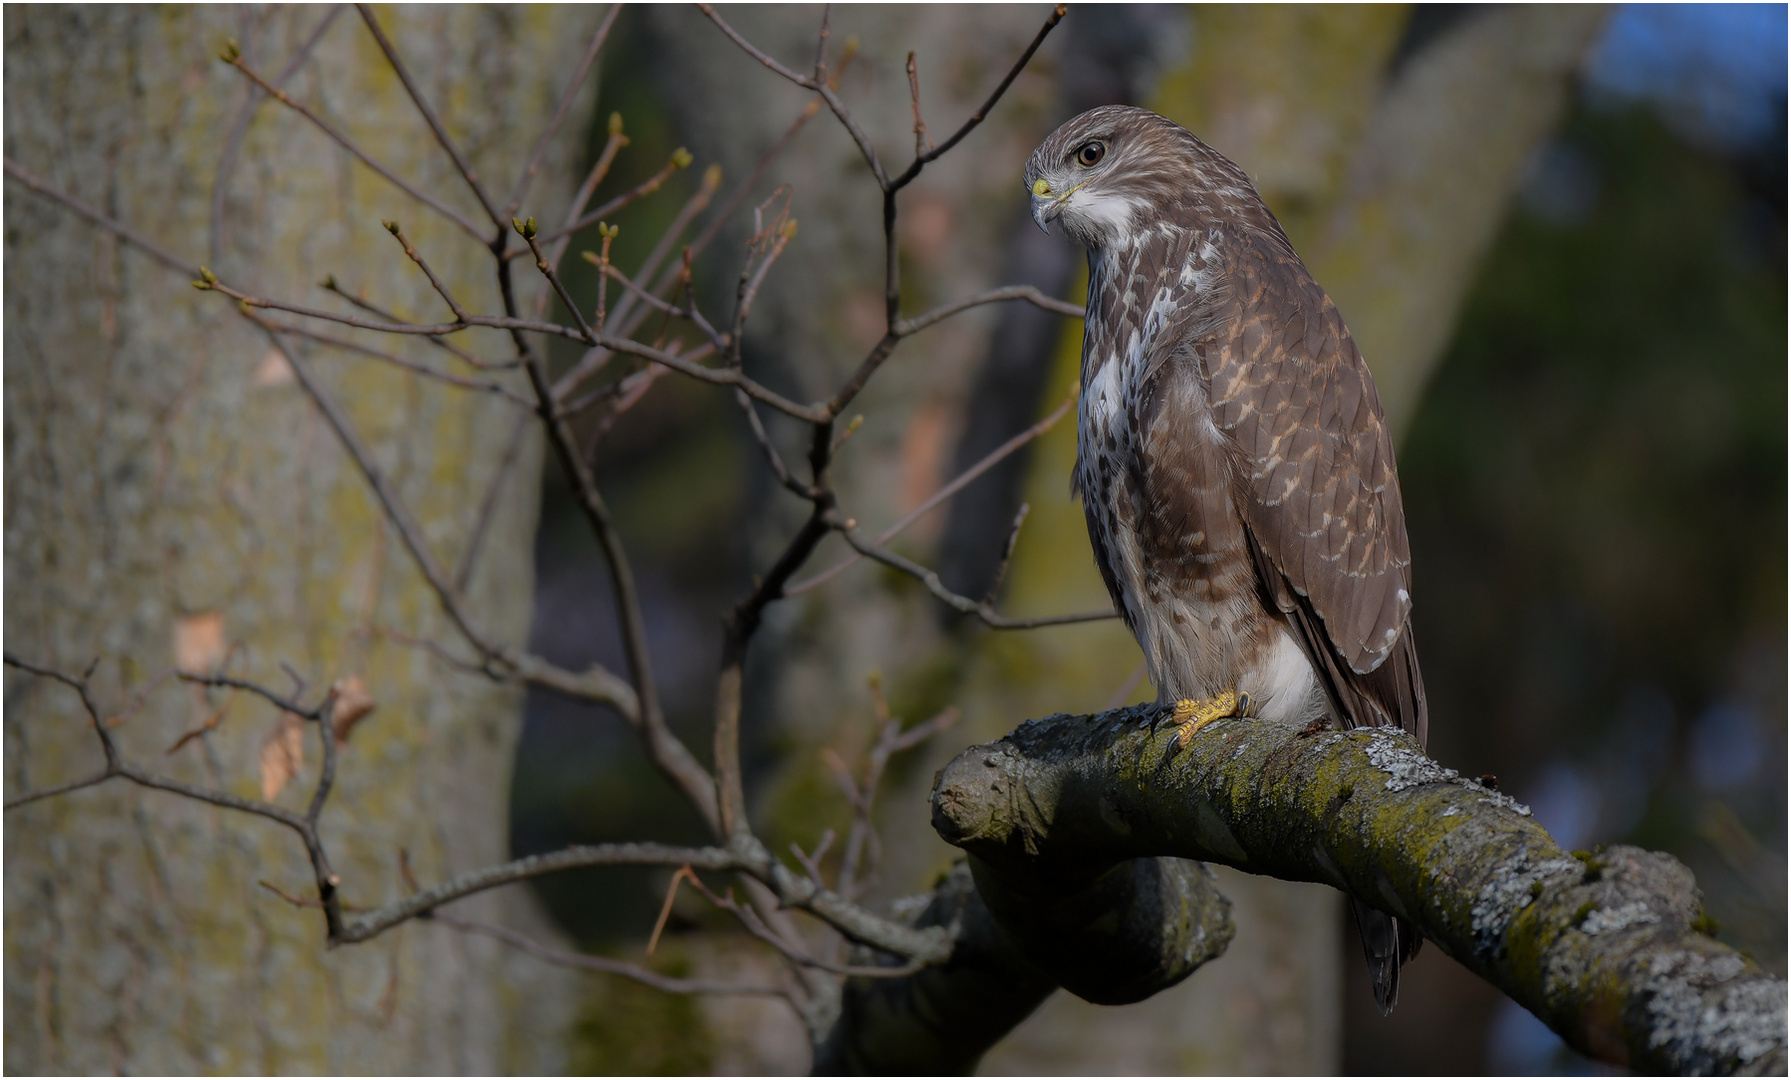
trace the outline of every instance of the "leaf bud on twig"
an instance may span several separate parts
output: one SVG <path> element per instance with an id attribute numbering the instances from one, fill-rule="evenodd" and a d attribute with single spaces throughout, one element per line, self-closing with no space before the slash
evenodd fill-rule
<path id="1" fill-rule="evenodd" d="M 680 147 L 673 152 L 671 158 L 671 162 L 674 167 L 678 169 L 682 169 L 687 167 L 693 162 L 693 157 L 689 151 L 684 147 Z"/>
<path id="2" fill-rule="evenodd" d="M 537 231 L 536 222 L 532 216 L 524 220 L 513 218 L 512 222 L 515 229 L 524 239 L 533 239 Z"/>
<path id="3" fill-rule="evenodd" d="M 234 38 L 227 39 L 219 55 L 220 60 L 228 64 L 234 65 L 242 55 L 238 42 Z"/>
<path id="4" fill-rule="evenodd" d="M 618 111 L 612 111 L 608 120 L 608 134 L 612 136 L 623 135 L 623 119 L 622 114 Z"/>
<path id="5" fill-rule="evenodd" d="M 382 219 L 382 224 L 386 230 L 395 236 L 399 234 L 400 228 L 399 223 L 393 219 Z"/>

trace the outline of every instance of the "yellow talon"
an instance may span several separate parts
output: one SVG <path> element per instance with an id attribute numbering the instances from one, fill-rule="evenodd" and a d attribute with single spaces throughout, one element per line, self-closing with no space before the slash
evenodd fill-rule
<path id="1" fill-rule="evenodd" d="M 1249 696 L 1227 688 L 1213 697 L 1204 700 L 1182 699 L 1176 703 L 1171 719 L 1179 725 L 1173 749 L 1178 751 L 1186 746 L 1195 733 L 1211 723 L 1224 718 L 1243 716 L 1248 706 Z"/>

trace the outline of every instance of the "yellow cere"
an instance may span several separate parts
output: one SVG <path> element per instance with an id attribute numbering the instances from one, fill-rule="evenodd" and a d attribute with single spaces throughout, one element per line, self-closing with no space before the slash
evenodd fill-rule
<path id="1" fill-rule="evenodd" d="M 1032 186 L 1032 190 L 1035 195 L 1044 196 L 1050 194 L 1050 184 L 1043 178 L 1038 178 Z"/>

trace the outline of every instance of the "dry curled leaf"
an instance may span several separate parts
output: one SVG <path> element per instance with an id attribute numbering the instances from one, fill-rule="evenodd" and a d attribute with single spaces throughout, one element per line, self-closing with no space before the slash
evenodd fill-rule
<path id="1" fill-rule="evenodd" d="M 332 687 L 334 705 L 332 713 L 333 730 L 338 745 L 345 744 L 353 728 L 375 708 L 375 702 L 368 692 L 360 676 L 354 675 L 337 680 Z"/>
<path id="2" fill-rule="evenodd" d="M 275 799 L 287 783 L 299 773 L 303 766 L 303 721 L 293 713 L 282 711 L 262 743 L 259 756 L 260 776 L 263 800 L 270 801 Z"/>
<path id="3" fill-rule="evenodd" d="M 223 615 L 219 612 L 211 611 L 177 617 L 174 628 L 174 648 L 176 665 L 182 672 L 212 672 L 222 660 L 226 652 Z"/>

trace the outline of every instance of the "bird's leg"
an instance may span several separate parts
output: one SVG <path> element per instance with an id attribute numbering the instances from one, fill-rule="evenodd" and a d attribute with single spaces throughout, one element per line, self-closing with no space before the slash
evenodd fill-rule
<path id="1" fill-rule="evenodd" d="M 1249 703 L 1249 694 L 1226 688 L 1216 695 L 1203 700 L 1183 699 L 1177 702 L 1170 718 L 1180 726 L 1171 748 L 1173 754 L 1186 746 L 1194 734 L 1209 724 L 1224 718 L 1245 716 Z"/>

